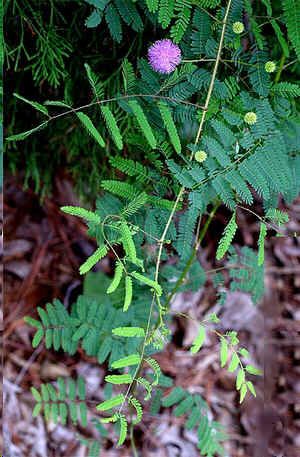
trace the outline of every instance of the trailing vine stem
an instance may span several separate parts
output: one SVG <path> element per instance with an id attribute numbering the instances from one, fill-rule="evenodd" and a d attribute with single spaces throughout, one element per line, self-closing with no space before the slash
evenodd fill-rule
<path id="1" fill-rule="evenodd" d="M 217 54 L 214 67 L 205 102 L 203 109 L 201 118 L 194 144 L 198 144 L 203 130 L 204 124 L 215 82 L 218 68 L 220 62 L 224 39 L 227 22 L 232 0 L 229 0 L 226 8 Z M 144 339 L 142 345 L 140 363 L 138 364 L 131 382 L 128 387 L 123 400 L 118 412 L 121 412 L 128 397 L 131 392 L 135 382 L 136 377 L 141 369 L 144 355 L 149 335 L 152 315 L 156 299 L 156 293 L 154 290 L 151 302 Z M 159 271 L 163 247 L 169 227 L 171 223 L 179 202 L 181 199 L 185 191 L 185 187 L 183 185 L 179 191 L 171 211 L 160 240 L 159 241 L 159 248 L 156 262 L 154 279 L 157 283 L 159 275 Z M 196 245 L 198 248 L 207 230 L 215 212 L 217 209 L 217 205 L 215 210 L 201 231 L 198 242 L 201 236 L 200 243 Z M 194 158 L 194 153 L 192 152 L 189 158 L 190 162 Z M 187 274 L 190 265 L 188 262 L 188 267 L 185 275 Z"/>

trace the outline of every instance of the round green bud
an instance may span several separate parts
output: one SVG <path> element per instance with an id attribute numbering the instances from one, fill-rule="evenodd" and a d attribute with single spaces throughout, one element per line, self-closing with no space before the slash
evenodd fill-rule
<path id="1" fill-rule="evenodd" d="M 205 151 L 201 150 L 195 153 L 195 160 L 199 162 L 200 162 L 200 163 L 205 161 L 207 157 L 207 153 Z"/>
<path id="2" fill-rule="evenodd" d="M 268 73 L 272 73 L 276 70 L 276 66 L 275 62 L 271 61 L 267 61 L 269 62 L 266 62 L 265 67 L 265 71 Z"/>
<path id="3" fill-rule="evenodd" d="M 244 120 L 247 124 L 252 125 L 256 123 L 257 121 L 257 117 L 256 113 L 252 112 L 247 112 L 244 117 Z"/>
<path id="4" fill-rule="evenodd" d="M 235 21 L 232 27 L 233 32 L 236 34 L 240 34 L 244 31 L 245 27 L 244 29 L 244 24 L 241 22 L 237 21 L 236 23 Z"/>

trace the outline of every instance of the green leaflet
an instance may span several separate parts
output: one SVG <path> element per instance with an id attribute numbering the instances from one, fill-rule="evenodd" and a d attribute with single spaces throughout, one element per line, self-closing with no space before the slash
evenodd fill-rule
<path id="1" fill-rule="evenodd" d="M 133 380 L 131 375 L 129 374 L 124 374 L 120 375 L 108 375 L 105 377 L 105 381 L 110 383 L 118 385 L 125 384 L 130 384 L 132 381 Z"/>
<path id="2" fill-rule="evenodd" d="M 258 264 L 259 266 L 263 265 L 264 261 L 264 250 L 265 238 L 267 234 L 267 227 L 265 223 L 261 222 L 260 225 L 260 230 L 258 242 Z"/>
<path id="3" fill-rule="evenodd" d="M 126 222 L 122 221 L 120 225 L 120 230 L 122 241 L 123 246 L 127 256 L 133 263 L 136 263 L 137 261 L 136 249 L 135 246 L 131 232 Z"/>
<path id="4" fill-rule="evenodd" d="M 48 125 L 48 122 L 46 121 L 34 128 L 27 131 L 12 135 L 6 138 L 6 141 L 18 141 L 26 139 L 29 136 L 33 133 L 34 133 L 44 128 Z"/>
<path id="5" fill-rule="evenodd" d="M 108 106 L 101 106 L 100 108 L 106 123 L 106 125 L 112 137 L 112 138 L 116 145 L 119 150 L 122 150 L 123 146 L 123 142 L 121 133 L 118 126 L 115 118 L 113 114 Z"/>
<path id="6" fill-rule="evenodd" d="M 104 257 L 105 257 L 108 251 L 107 247 L 105 246 L 101 246 L 80 266 L 79 271 L 81 275 L 86 273 L 100 260 Z"/>
<path id="7" fill-rule="evenodd" d="M 64 206 L 59 209 L 67 214 L 69 214 L 75 216 L 80 217 L 86 220 L 86 221 L 98 224 L 101 222 L 101 218 L 97 214 L 93 212 L 80 207 L 68 206 Z"/>
<path id="8" fill-rule="evenodd" d="M 173 119 L 172 116 L 171 112 L 167 104 L 159 101 L 158 105 L 161 116 L 163 120 L 164 125 L 168 133 L 171 142 L 176 152 L 179 154 L 181 153 L 181 144 L 177 129 Z"/>
<path id="9" fill-rule="evenodd" d="M 134 271 L 134 272 L 131 273 L 134 278 L 145 284 L 154 289 L 157 295 L 160 296 L 162 295 L 162 289 L 160 285 L 157 282 L 150 279 L 139 273 Z"/>
<path id="10" fill-rule="evenodd" d="M 47 108 L 39 103 L 32 101 L 31 101 L 20 95 L 16 93 L 12 94 L 17 98 L 32 106 L 35 109 L 41 112 L 46 115 L 48 115 L 48 111 Z"/>
<path id="11" fill-rule="evenodd" d="M 143 337 L 145 336 L 145 332 L 143 328 L 137 327 L 119 327 L 113 329 L 112 332 L 114 335 L 124 337 Z"/>
<path id="12" fill-rule="evenodd" d="M 128 309 L 132 301 L 132 295 L 133 291 L 132 286 L 132 280 L 130 276 L 126 276 L 125 279 L 125 296 L 124 301 L 123 310 L 125 313 Z"/>
<path id="13" fill-rule="evenodd" d="M 151 148 L 155 149 L 156 147 L 156 140 L 150 125 L 141 107 L 137 101 L 135 100 L 130 100 L 128 103 L 140 127 L 142 132 L 147 140 Z"/>
<path id="14" fill-rule="evenodd" d="M 139 354 L 138 353 L 136 354 L 132 354 L 128 356 L 115 361 L 115 362 L 112 363 L 112 367 L 113 369 L 117 369 L 135 365 L 137 365 L 140 363 L 141 359 Z"/>
<path id="15" fill-rule="evenodd" d="M 123 273 L 124 268 L 121 262 L 117 262 L 116 265 L 113 279 L 110 285 L 107 290 L 107 294 L 110 294 L 114 292 L 118 287 L 121 281 Z"/>
<path id="16" fill-rule="evenodd" d="M 92 88 L 94 94 L 97 100 L 101 99 L 104 95 L 103 85 L 101 81 L 97 75 L 91 70 L 90 66 L 86 63 L 85 62 L 84 67 L 85 67 L 89 82 Z"/>
<path id="17" fill-rule="evenodd" d="M 125 400 L 125 398 L 123 394 L 120 394 L 110 399 L 103 402 L 96 406 L 96 409 L 100 411 L 105 411 L 113 408 L 122 404 Z"/>
<path id="18" fill-rule="evenodd" d="M 104 148 L 105 146 L 105 142 L 101 135 L 96 128 L 91 120 L 85 113 L 81 112 L 77 112 L 76 114 L 79 119 L 83 125 L 86 129 L 99 145 L 100 147 Z"/>
<path id="19" fill-rule="evenodd" d="M 202 346 L 205 340 L 206 332 L 206 330 L 204 326 L 200 324 L 198 334 L 194 341 L 192 346 L 190 350 L 192 354 L 194 354 L 198 352 Z"/>
<path id="20" fill-rule="evenodd" d="M 150 366 L 154 372 L 155 376 L 155 381 L 154 379 L 153 385 L 157 385 L 159 382 L 159 381 L 161 374 L 161 369 L 158 363 L 155 359 L 148 357 L 150 358 L 146 358 L 145 360 Z"/>
<path id="21" fill-rule="evenodd" d="M 158 14 L 158 20 L 161 25 L 163 29 L 166 29 L 169 25 L 173 17 L 175 2 L 175 0 L 160 0 L 160 4 Z"/>
<path id="22" fill-rule="evenodd" d="M 126 418 L 124 415 L 120 414 L 118 416 L 120 428 L 120 432 L 118 441 L 117 445 L 120 446 L 124 443 L 125 440 L 127 435 L 127 431 L 128 427 Z"/>
<path id="23" fill-rule="evenodd" d="M 234 212 L 229 222 L 225 228 L 223 234 L 222 238 L 220 239 L 216 255 L 216 259 L 218 260 L 222 259 L 228 250 L 231 244 L 235 234 L 238 227 L 236 223 L 236 213 Z"/>
<path id="24" fill-rule="evenodd" d="M 133 424 L 137 424 L 141 422 L 143 413 L 142 405 L 141 404 L 135 397 L 131 396 L 129 398 L 129 404 L 133 406 L 135 410 L 136 414 L 136 418 L 133 420 Z"/>
<path id="25" fill-rule="evenodd" d="M 145 192 L 141 192 L 141 193 L 135 196 L 133 200 L 130 201 L 122 211 L 122 216 L 126 217 L 124 218 L 128 218 L 130 217 L 144 207 L 148 200 L 148 196 Z"/>
<path id="26" fill-rule="evenodd" d="M 234 372 L 237 368 L 240 362 L 240 360 L 236 352 L 234 352 L 232 356 L 231 361 L 229 365 L 228 370 L 230 372 Z"/>

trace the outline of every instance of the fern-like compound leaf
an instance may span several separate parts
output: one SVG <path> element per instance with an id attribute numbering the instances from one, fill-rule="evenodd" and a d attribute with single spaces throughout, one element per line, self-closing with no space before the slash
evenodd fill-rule
<path id="1" fill-rule="evenodd" d="M 110 399 L 103 402 L 96 406 L 96 409 L 100 411 L 106 411 L 113 408 L 118 406 L 122 404 L 125 400 L 125 396 L 122 394 L 120 394 Z"/>
<path id="2" fill-rule="evenodd" d="M 121 375 L 108 375 L 105 377 L 105 381 L 110 383 L 118 385 L 125 384 L 130 384 L 132 381 L 132 376 L 129 374 L 123 374 Z"/>
<path id="3" fill-rule="evenodd" d="M 117 290 L 118 287 L 121 281 L 124 269 L 124 268 L 121 262 L 117 262 L 116 265 L 113 279 L 110 285 L 107 290 L 107 294 L 110 294 Z"/>
<path id="4" fill-rule="evenodd" d="M 173 17 L 174 12 L 175 0 L 160 0 L 160 4 L 158 14 L 158 20 L 161 25 L 163 29 L 166 29 L 169 25 Z"/>
<path id="5" fill-rule="evenodd" d="M 144 398 L 145 401 L 148 401 L 151 397 L 152 390 L 152 386 L 150 382 L 146 379 L 142 377 L 138 377 L 137 379 L 136 377 L 136 382 L 142 386 L 143 386 L 146 391 L 147 392 L 145 397 Z"/>
<path id="6" fill-rule="evenodd" d="M 231 245 L 233 239 L 235 235 L 236 231 L 238 227 L 236 223 L 236 213 L 234 212 L 229 222 L 225 228 L 223 234 L 222 238 L 220 239 L 216 255 L 217 260 L 218 260 L 222 259 L 228 250 Z"/>
<path id="7" fill-rule="evenodd" d="M 136 263 L 137 261 L 136 249 L 135 246 L 131 232 L 126 222 L 122 221 L 120 225 L 120 229 L 122 241 L 123 246 L 127 256 L 133 263 Z"/>
<path id="8" fill-rule="evenodd" d="M 130 337 L 128 338 L 135 337 L 143 337 L 145 336 L 145 332 L 143 328 L 139 327 L 117 327 L 112 330 L 112 333 L 117 336 L 124 337 Z"/>
<path id="9" fill-rule="evenodd" d="M 167 396 L 162 399 L 162 404 L 164 407 L 168 407 L 172 406 L 177 403 L 178 403 L 186 397 L 186 393 L 185 390 L 178 386 L 173 389 L 172 390 Z"/>
<path id="10" fill-rule="evenodd" d="M 263 265 L 264 261 L 264 248 L 265 240 L 267 233 L 267 226 L 262 221 L 260 224 L 260 230 L 258 242 L 258 264 L 259 266 Z"/>
<path id="11" fill-rule="evenodd" d="M 104 257 L 105 257 L 108 251 L 107 247 L 105 246 L 100 246 L 79 268 L 79 272 L 81 275 L 86 273 L 91 270 L 94 266 L 98 262 Z"/>
<path id="12" fill-rule="evenodd" d="M 116 120 L 113 114 L 108 106 L 101 106 L 101 111 L 103 116 L 106 123 L 106 125 L 111 135 L 114 142 L 119 150 L 122 150 L 123 146 L 123 142 L 121 133 L 116 121 Z"/>
<path id="13" fill-rule="evenodd" d="M 139 125 L 142 132 L 147 140 L 149 144 L 152 149 L 155 149 L 157 144 L 156 139 L 154 135 L 151 127 L 145 115 L 143 110 L 140 105 L 136 100 L 130 100 L 128 103 Z"/>
<path id="14" fill-rule="evenodd" d="M 96 223 L 94 224 L 98 224 L 102 221 L 101 220 L 100 216 L 93 212 L 80 207 L 68 206 L 64 206 L 60 208 L 64 213 L 83 218 L 84 219 L 89 222 Z"/>
<path id="15" fill-rule="evenodd" d="M 124 301 L 123 310 L 125 313 L 128 309 L 132 301 L 133 290 L 132 283 L 132 279 L 130 276 L 126 276 L 125 279 L 125 296 Z"/>
<path id="16" fill-rule="evenodd" d="M 290 39 L 293 46 L 299 59 L 300 59 L 300 4 L 298 0 L 283 0 L 282 4 L 283 4 L 284 15 L 285 23 L 287 27 L 289 39 Z"/>
<path id="17" fill-rule="evenodd" d="M 119 414 L 118 415 L 118 419 L 120 427 L 120 432 L 118 441 L 117 445 L 120 446 L 124 443 L 125 439 L 126 439 L 128 426 L 127 421 L 125 415 Z"/>
<path id="18" fill-rule="evenodd" d="M 137 352 L 136 354 L 132 354 L 126 357 L 121 358 L 112 363 L 112 365 L 111 365 L 113 369 L 117 369 L 126 367 L 131 366 L 137 365 L 140 363 L 141 359 L 140 355 Z"/>
<path id="19" fill-rule="evenodd" d="M 143 283 L 154 289 L 157 295 L 160 296 L 162 295 L 162 289 L 160 285 L 155 281 L 150 279 L 143 275 L 135 271 L 131 273 L 134 278 Z"/>
<path id="20" fill-rule="evenodd" d="M 101 99 L 104 95 L 103 85 L 99 77 L 91 70 L 90 66 L 86 63 L 84 65 L 85 67 L 88 79 L 93 91 L 94 95 L 97 100 Z"/>
<path id="21" fill-rule="evenodd" d="M 47 108 L 39 103 L 29 100 L 22 96 L 16 93 L 12 94 L 17 98 L 28 104 L 38 111 L 42 112 L 43 114 L 47 115 L 49 114 Z"/>
<path id="22" fill-rule="evenodd" d="M 158 105 L 161 116 L 163 120 L 164 125 L 168 133 L 171 142 L 176 152 L 179 154 L 181 153 L 181 144 L 177 129 L 172 116 L 170 109 L 166 103 L 160 102 L 159 101 Z"/>
<path id="23" fill-rule="evenodd" d="M 133 424 L 137 424 L 141 422 L 143 414 L 143 411 L 141 403 L 134 397 L 132 396 L 130 396 L 128 401 L 130 405 L 132 405 L 135 410 L 136 414 L 136 418 L 133 420 Z"/>
<path id="24" fill-rule="evenodd" d="M 156 360 L 152 358 L 149 357 L 144 360 L 149 364 L 152 369 L 154 373 L 155 377 L 153 384 L 153 385 L 157 385 L 159 381 L 161 374 L 161 370 L 160 366 Z"/>
<path id="25" fill-rule="evenodd" d="M 105 146 L 105 142 L 101 135 L 96 128 L 91 120 L 85 113 L 81 112 L 77 112 L 76 114 L 79 119 L 83 125 L 89 133 L 95 140 L 99 145 L 102 148 L 106 147 Z"/>

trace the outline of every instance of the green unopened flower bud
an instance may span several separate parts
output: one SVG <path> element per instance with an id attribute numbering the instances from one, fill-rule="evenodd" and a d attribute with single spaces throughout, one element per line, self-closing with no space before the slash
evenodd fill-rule
<path id="1" fill-rule="evenodd" d="M 247 124 L 252 125 L 256 123 L 257 121 L 257 117 L 256 113 L 252 112 L 247 112 L 244 117 L 244 120 Z"/>
<path id="2" fill-rule="evenodd" d="M 272 73 L 276 70 L 276 66 L 275 62 L 271 61 L 267 61 L 269 62 L 266 62 L 265 67 L 265 71 L 268 73 Z"/>
<path id="3" fill-rule="evenodd" d="M 199 162 L 200 162 L 200 163 L 205 161 L 207 157 L 207 153 L 205 151 L 201 150 L 195 153 L 195 160 Z"/>
<path id="4" fill-rule="evenodd" d="M 237 21 L 236 23 L 235 21 L 232 27 L 233 32 L 236 34 L 240 34 L 244 31 L 245 27 L 244 29 L 244 24 L 241 22 Z"/>

